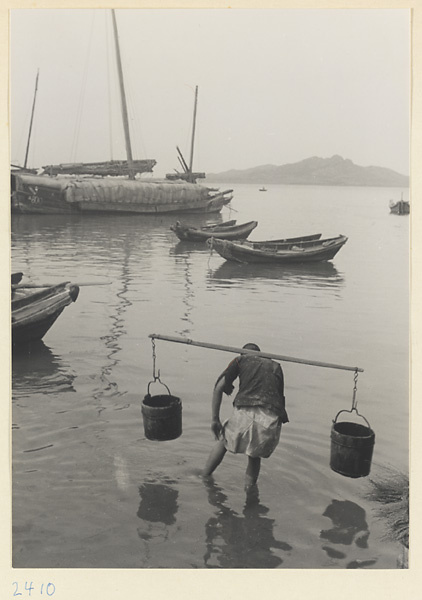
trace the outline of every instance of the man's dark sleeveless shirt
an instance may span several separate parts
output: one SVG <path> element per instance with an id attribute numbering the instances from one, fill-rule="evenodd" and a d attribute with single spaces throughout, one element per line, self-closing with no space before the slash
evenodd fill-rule
<path id="1" fill-rule="evenodd" d="M 279 364 L 267 358 L 248 354 L 236 357 L 219 377 L 218 382 L 223 376 L 225 379 L 225 385 L 223 390 L 226 394 L 230 394 L 233 390 L 233 381 L 239 376 L 239 389 L 233 403 L 235 407 L 241 407 L 262 406 L 273 410 L 277 415 L 281 417 L 282 423 L 288 422 L 288 418 L 285 408 L 284 385 L 284 379 L 282 370 Z"/>

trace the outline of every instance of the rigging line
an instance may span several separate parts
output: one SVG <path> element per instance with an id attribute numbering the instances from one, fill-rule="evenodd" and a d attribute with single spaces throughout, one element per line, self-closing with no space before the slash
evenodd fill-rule
<path id="1" fill-rule="evenodd" d="M 136 98 L 132 84 L 131 80 L 132 79 L 128 78 L 128 101 L 130 109 L 131 117 L 131 121 L 135 126 L 132 128 L 134 129 L 133 134 L 135 142 L 135 155 L 137 158 L 141 158 L 142 154 L 139 154 L 139 149 L 140 147 L 145 158 L 148 156 L 144 139 L 141 132 L 142 130 L 139 115 L 139 111 L 137 110 L 138 104 L 135 105 L 134 98 Z"/>
<path id="2" fill-rule="evenodd" d="M 88 45 L 88 49 L 85 62 L 82 81 L 78 104 L 74 134 L 71 150 L 71 155 L 70 162 L 75 160 L 81 126 L 83 109 L 87 84 L 88 69 L 91 52 L 92 44 L 94 23 L 96 14 L 94 10 L 92 13 L 91 24 Z"/>

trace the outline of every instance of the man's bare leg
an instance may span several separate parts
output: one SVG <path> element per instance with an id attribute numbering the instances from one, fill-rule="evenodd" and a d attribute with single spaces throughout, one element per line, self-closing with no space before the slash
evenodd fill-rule
<path id="1" fill-rule="evenodd" d="M 211 475 L 221 462 L 225 456 L 226 450 L 223 439 L 221 439 L 214 447 L 211 452 L 207 461 L 203 472 L 203 476 L 207 477 L 207 476 Z"/>

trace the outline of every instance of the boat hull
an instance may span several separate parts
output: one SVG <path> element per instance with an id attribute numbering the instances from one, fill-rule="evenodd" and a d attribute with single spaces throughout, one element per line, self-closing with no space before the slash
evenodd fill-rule
<path id="1" fill-rule="evenodd" d="M 246 239 L 253 230 L 257 227 L 258 223 L 255 220 L 241 225 L 227 226 L 223 224 L 212 228 L 208 227 L 201 228 L 197 228 L 177 223 L 171 227 L 171 229 L 181 241 L 204 242 L 211 237 L 228 240 L 239 240 Z"/>
<path id="2" fill-rule="evenodd" d="M 12 174 L 12 188 L 11 209 L 13 213 L 28 214 L 78 214 L 89 213 L 158 214 L 181 213 L 211 213 L 218 212 L 232 200 L 231 190 L 213 193 L 205 186 L 183 182 L 153 181 L 145 181 L 114 178 L 93 178 L 51 177 L 43 175 Z"/>
<path id="3" fill-rule="evenodd" d="M 220 240 L 211 238 L 208 242 L 211 248 L 216 250 L 221 256 L 227 260 L 240 263 L 273 264 L 296 264 L 327 261 L 332 259 L 346 242 L 348 237 L 342 236 L 320 241 L 319 244 L 308 247 L 293 246 L 289 249 L 282 249 L 268 247 L 264 249 L 256 248 L 254 242 L 240 243 L 235 243 L 224 240 Z"/>
<path id="4" fill-rule="evenodd" d="M 410 213 L 410 203 L 405 201 L 398 201 L 398 202 L 390 204 L 390 212 L 393 214 L 401 215 L 405 215 Z"/>
<path id="5" fill-rule="evenodd" d="M 30 291 L 23 286 L 20 288 L 12 289 L 12 340 L 13 346 L 23 344 L 42 339 L 63 311 L 66 306 L 76 301 L 79 293 L 79 286 L 68 283 L 63 283 L 58 285 L 47 288 L 40 288 Z"/>

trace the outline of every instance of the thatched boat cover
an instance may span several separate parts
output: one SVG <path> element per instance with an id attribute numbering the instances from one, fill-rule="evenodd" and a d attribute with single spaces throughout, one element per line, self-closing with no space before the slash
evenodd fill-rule
<path id="1" fill-rule="evenodd" d="M 68 180 L 65 195 L 68 202 L 82 203 L 87 202 L 133 204 L 170 204 L 202 201 L 208 198 L 209 191 L 207 187 L 183 182 L 146 182 L 137 180 L 115 179 L 90 179 Z"/>
<path id="2" fill-rule="evenodd" d="M 149 204 L 153 205 L 203 202 L 210 198 L 209 189 L 205 186 L 179 181 L 154 180 L 150 181 L 131 180 L 120 178 L 90 178 L 54 177 L 40 175 L 16 174 L 16 189 L 33 188 L 48 188 L 56 191 L 66 201 L 70 203 L 101 203 L 126 205 L 131 204 Z"/>

